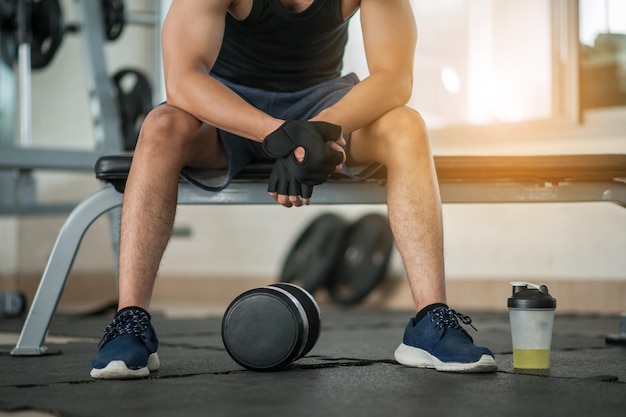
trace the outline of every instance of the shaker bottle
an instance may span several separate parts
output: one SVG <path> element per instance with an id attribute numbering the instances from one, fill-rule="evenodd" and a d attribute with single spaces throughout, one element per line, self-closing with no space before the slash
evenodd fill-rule
<path id="1" fill-rule="evenodd" d="M 556 299 L 551 296 L 546 285 L 539 285 L 523 282 L 512 282 L 512 296 L 508 299 L 508 303 L 513 349 L 513 366 L 517 369 L 548 369 L 550 365 L 550 352 Z"/>

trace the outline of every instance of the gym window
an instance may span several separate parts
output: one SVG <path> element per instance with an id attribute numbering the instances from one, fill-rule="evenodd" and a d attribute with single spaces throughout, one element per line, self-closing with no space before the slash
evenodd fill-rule
<path id="1" fill-rule="evenodd" d="M 580 8 L 580 16 L 579 37 L 581 46 L 580 54 L 581 108 L 586 109 L 626 106 L 626 0 L 579 0 Z"/>
<path id="2" fill-rule="evenodd" d="M 552 130 L 554 126 L 576 127 L 585 121 L 584 111 L 601 106 L 589 101 L 589 82 L 600 97 L 599 101 L 621 112 L 610 123 L 618 129 L 626 115 L 626 0 L 455 0 L 423 1 L 411 0 L 418 27 L 418 40 L 414 69 L 414 92 L 409 105 L 419 110 L 436 136 L 458 136 L 460 128 L 464 137 L 480 138 L 485 135 L 497 138 L 505 131 L 507 137 Z M 364 60 L 360 57 L 360 21 L 354 18 L 350 28 L 352 32 L 345 71 L 354 71 L 362 77 L 368 75 Z M 594 50 L 593 41 L 609 38 L 612 52 Z M 597 92 L 597 82 L 609 93 Z"/>

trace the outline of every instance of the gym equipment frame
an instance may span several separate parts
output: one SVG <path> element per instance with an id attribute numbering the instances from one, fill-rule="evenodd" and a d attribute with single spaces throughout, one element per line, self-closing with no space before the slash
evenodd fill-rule
<path id="1" fill-rule="evenodd" d="M 88 172 L 100 156 L 124 151 L 120 116 L 111 87 L 111 76 L 107 71 L 105 48 L 105 25 L 100 1 L 78 0 L 74 2 L 79 23 L 77 24 L 85 70 L 87 93 L 93 126 L 94 149 L 90 150 L 79 150 L 32 147 L 31 47 L 28 34 L 31 27 L 30 9 L 33 0 L 19 0 L 17 4 L 17 60 L 14 73 L 8 64 L 0 61 L 0 83 L 6 96 L 19 97 L 19 105 L 17 115 L 17 129 L 13 128 L 12 123 L 15 116 L 15 103 L 11 103 L 5 97 L 0 100 L 0 114 L 5 113 L 3 120 L 7 125 L 0 128 L 0 186 L 4 191 L 0 196 L 0 214 L 29 214 L 63 212 L 70 212 L 78 202 L 47 204 L 37 202 L 35 179 L 32 174 L 34 170 L 79 171 Z M 151 24 L 156 27 L 157 19 L 153 15 L 128 13 L 126 21 L 143 25 Z"/>

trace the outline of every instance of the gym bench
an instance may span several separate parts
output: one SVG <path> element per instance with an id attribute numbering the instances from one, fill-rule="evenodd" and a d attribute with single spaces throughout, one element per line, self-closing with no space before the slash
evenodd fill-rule
<path id="1" fill-rule="evenodd" d="M 599 154 L 595 155 L 511 156 L 435 156 L 435 162 L 443 203 L 530 203 L 553 202 L 612 202 L 626 208 L 626 155 Z M 43 344 L 45 336 L 63 290 L 80 243 L 88 227 L 104 213 L 121 206 L 124 187 L 132 159 L 131 155 L 102 156 L 95 165 L 96 177 L 106 182 L 105 186 L 77 205 L 64 223 L 54 246 L 15 348 L 11 351 L 11 355 L 43 355 L 47 349 Z M 271 164 L 253 164 L 236 177 L 228 188 L 220 192 L 206 192 L 184 181 L 179 182 L 178 204 L 190 205 L 213 204 L 276 204 L 267 194 L 266 190 Z M 386 202 L 386 171 L 382 168 L 374 177 L 364 181 L 333 177 L 323 185 L 315 187 L 313 198 L 314 204 L 382 204 Z"/>

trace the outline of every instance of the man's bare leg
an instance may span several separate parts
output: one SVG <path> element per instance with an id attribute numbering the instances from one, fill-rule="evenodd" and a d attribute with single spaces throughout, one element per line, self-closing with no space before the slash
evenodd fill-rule
<path id="1" fill-rule="evenodd" d="M 121 223 L 119 286 L 119 309 L 130 306 L 148 308 L 155 280 L 162 257 L 171 235 L 176 210 L 179 173 L 185 165 L 222 168 L 227 165 L 225 153 L 218 140 L 216 130 L 200 123 L 197 119 L 179 110 L 163 104 L 151 113 L 145 121 L 133 158 L 133 162 L 124 194 Z"/>
<path id="2" fill-rule="evenodd" d="M 160 364 L 157 352 L 158 340 L 152 325 L 148 309 L 156 277 L 164 251 L 171 236 L 177 202 L 178 176 L 183 166 L 222 168 L 227 166 L 226 154 L 219 141 L 216 129 L 208 126 L 183 111 L 163 104 L 150 113 L 144 122 L 125 189 L 122 211 L 120 250 L 119 295 L 118 311 L 105 331 L 97 353 L 92 362 L 91 377 L 102 379 L 123 379 L 144 377 L 159 368 Z"/>
<path id="3" fill-rule="evenodd" d="M 434 368 L 439 371 L 460 372 L 494 372 L 497 368 L 493 353 L 487 348 L 475 346 L 472 339 L 459 323 L 471 324 L 471 319 L 448 308 L 446 304 L 443 251 L 443 230 L 440 197 L 433 160 L 424 123 L 419 114 L 408 108 L 398 108 L 386 114 L 366 128 L 356 133 L 349 153 L 357 160 L 376 160 L 385 164 L 388 171 L 388 191 L 387 198 L 389 217 L 393 233 L 407 272 L 417 314 L 409 320 L 401 343 L 394 353 L 395 359 L 403 365 L 422 368 Z"/>
<path id="4" fill-rule="evenodd" d="M 385 115 L 367 127 L 353 134 L 350 150 L 353 158 L 358 161 L 369 161 L 373 160 L 383 163 L 388 169 L 387 200 L 389 218 L 397 247 L 401 255 L 407 274 L 417 312 L 429 304 L 446 302 L 444 275 L 443 242 L 443 232 L 440 195 L 433 162 L 425 126 L 419 114 L 407 108 L 398 108 Z"/>

